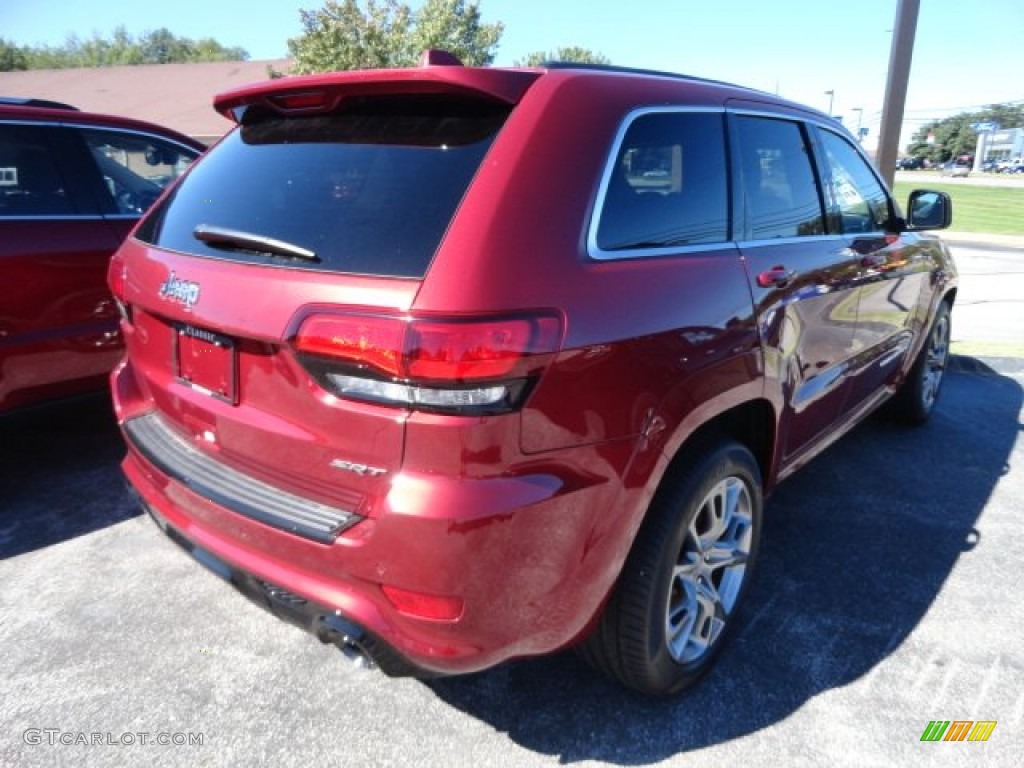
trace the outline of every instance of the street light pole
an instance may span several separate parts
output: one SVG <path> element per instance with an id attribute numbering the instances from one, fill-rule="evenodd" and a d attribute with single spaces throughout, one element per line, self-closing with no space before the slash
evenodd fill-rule
<path id="1" fill-rule="evenodd" d="M 863 108 L 853 108 L 850 110 L 858 113 L 856 136 L 859 143 L 862 139 L 861 131 L 862 127 L 862 120 Z"/>
<path id="2" fill-rule="evenodd" d="M 834 90 L 831 89 L 824 92 L 825 94 L 829 96 L 829 104 L 828 115 L 831 117 L 833 113 L 833 108 Z"/>

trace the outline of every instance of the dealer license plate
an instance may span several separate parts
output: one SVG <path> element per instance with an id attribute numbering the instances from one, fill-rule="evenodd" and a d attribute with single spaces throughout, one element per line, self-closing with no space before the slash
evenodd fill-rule
<path id="1" fill-rule="evenodd" d="M 237 350 L 234 340 L 221 334 L 187 325 L 179 325 L 176 330 L 176 376 L 192 388 L 233 404 L 237 403 Z"/>

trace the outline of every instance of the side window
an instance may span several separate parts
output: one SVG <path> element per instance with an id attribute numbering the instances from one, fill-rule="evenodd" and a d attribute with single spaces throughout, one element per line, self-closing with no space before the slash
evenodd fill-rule
<path id="1" fill-rule="evenodd" d="M 66 189 L 64 180 L 45 134 L 45 127 L 23 124 L 19 125 L 0 125 L 0 217 L 53 216 L 72 214 L 76 212 Z"/>
<path id="2" fill-rule="evenodd" d="M 787 120 L 739 115 L 737 119 L 740 171 L 742 177 L 747 229 L 746 239 L 756 240 L 821 235 L 825 230 L 820 191 L 813 168 L 808 144 L 800 124 Z"/>
<path id="3" fill-rule="evenodd" d="M 888 196 L 864 159 L 846 140 L 831 132 L 822 130 L 820 134 L 830 173 L 831 189 L 835 204 L 841 218 L 841 231 L 845 233 L 866 233 L 884 230 L 890 216 Z"/>
<path id="4" fill-rule="evenodd" d="M 113 211 L 121 214 L 138 215 L 144 212 L 159 196 L 165 186 L 180 175 L 197 156 L 194 152 L 153 136 L 112 130 L 83 128 L 80 132 L 103 178 L 106 190 L 114 201 Z"/>
<path id="5" fill-rule="evenodd" d="M 630 124 L 619 147 L 608 179 L 596 229 L 595 244 L 602 252 L 724 242 L 728 239 L 727 171 L 722 114 L 715 113 L 666 112 L 642 114 Z"/>

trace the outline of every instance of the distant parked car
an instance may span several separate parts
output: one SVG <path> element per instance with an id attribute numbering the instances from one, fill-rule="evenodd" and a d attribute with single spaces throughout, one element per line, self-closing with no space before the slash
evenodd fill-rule
<path id="1" fill-rule="evenodd" d="M 924 159 L 920 157 L 905 157 L 898 160 L 896 166 L 897 170 L 916 170 L 924 168 Z"/>
<path id="2" fill-rule="evenodd" d="M 970 166 L 962 163 L 955 162 L 951 162 L 944 165 L 941 170 L 941 175 L 956 178 L 968 178 L 970 171 Z"/>
<path id="3" fill-rule="evenodd" d="M 105 282 L 110 255 L 168 183 L 179 175 L 204 149 L 203 145 L 183 135 L 142 121 L 85 113 L 65 104 L 41 100 L 0 98 L 0 288 L 0 412 L 53 398 L 102 388 L 123 347 L 116 306 Z"/>

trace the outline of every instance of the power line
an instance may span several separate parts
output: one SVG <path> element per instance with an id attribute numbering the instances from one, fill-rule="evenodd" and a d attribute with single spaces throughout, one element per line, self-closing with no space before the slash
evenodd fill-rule
<path id="1" fill-rule="evenodd" d="M 953 111 L 962 111 L 981 110 L 996 106 L 1009 106 L 1024 105 L 1024 99 L 1016 99 L 1018 100 L 1000 101 L 994 101 L 983 104 L 958 106 L 925 107 L 907 110 L 908 113 Z"/>

